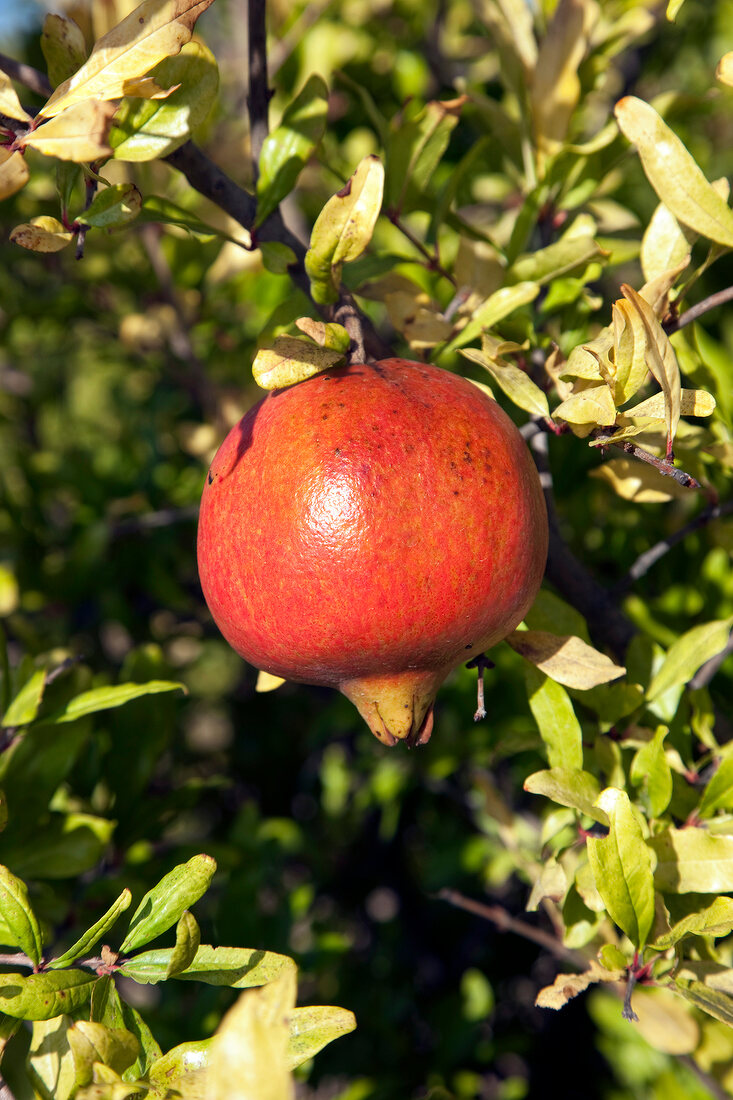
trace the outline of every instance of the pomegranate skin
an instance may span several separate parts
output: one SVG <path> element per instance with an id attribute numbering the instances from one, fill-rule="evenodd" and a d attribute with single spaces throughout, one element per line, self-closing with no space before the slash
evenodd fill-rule
<path id="1" fill-rule="evenodd" d="M 389 358 L 373 365 L 354 365 L 325 372 L 297 385 L 268 394 L 231 430 L 212 462 L 202 496 L 198 535 L 198 563 L 203 592 L 216 624 L 232 647 L 250 664 L 285 679 L 340 688 L 357 706 L 377 737 L 385 743 L 422 743 L 430 737 L 434 694 L 451 669 L 497 643 L 518 625 L 534 599 L 544 571 L 548 536 L 546 510 L 537 472 L 518 429 L 499 406 L 469 381 L 434 366 Z"/>

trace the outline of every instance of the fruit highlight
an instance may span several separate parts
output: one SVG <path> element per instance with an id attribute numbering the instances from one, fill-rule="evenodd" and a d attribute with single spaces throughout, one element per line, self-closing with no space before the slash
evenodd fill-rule
<path id="1" fill-rule="evenodd" d="M 432 731 L 435 693 L 453 668 L 499 642 L 518 625 L 534 599 L 544 571 L 548 537 L 546 512 L 538 475 L 521 435 L 502 409 L 470 381 L 434 366 L 389 358 L 375 364 L 340 367 L 266 396 L 232 429 L 212 462 L 203 492 L 198 533 L 199 574 L 206 601 L 222 634 L 241 656 L 256 667 L 289 680 L 337 687 L 354 703 L 377 738 L 386 745 L 426 743 Z"/>

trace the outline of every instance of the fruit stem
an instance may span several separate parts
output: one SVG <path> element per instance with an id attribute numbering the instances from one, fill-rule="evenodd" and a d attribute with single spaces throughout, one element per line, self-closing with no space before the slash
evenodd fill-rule
<path id="1" fill-rule="evenodd" d="M 487 714 L 485 706 L 485 679 L 484 674 L 487 669 L 492 669 L 495 667 L 494 663 L 483 654 L 480 654 L 465 664 L 467 668 L 476 668 L 478 673 L 477 694 L 477 709 L 474 715 L 474 721 L 477 722 L 485 718 Z"/>

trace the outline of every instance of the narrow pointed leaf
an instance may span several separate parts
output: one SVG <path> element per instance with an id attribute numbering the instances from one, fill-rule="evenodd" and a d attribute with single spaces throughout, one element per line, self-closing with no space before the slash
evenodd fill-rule
<path id="1" fill-rule="evenodd" d="M 608 815 L 610 830 L 606 838 L 589 837 L 587 841 L 588 857 L 597 888 L 613 921 L 621 928 L 639 951 L 646 944 L 654 919 L 654 885 L 650 854 L 626 793 L 615 788 L 607 788 L 598 799 L 598 805 Z"/>
<path id="2" fill-rule="evenodd" d="M 575 271 L 593 261 L 608 256 L 591 235 L 584 234 L 577 236 L 567 236 L 543 249 L 518 257 L 507 273 L 508 280 L 513 282 L 532 281 L 542 285 Z"/>
<path id="3" fill-rule="evenodd" d="M 285 970 L 294 969 L 295 965 L 290 957 L 271 952 L 256 949 L 216 947 L 201 945 L 193 961 L 187 969 L 174 975 L 176 980 L 200 981 L 208 985 L 223 986 L 240 989 L 260 986 L 271 982 Z M 162 948 L 139 953 L 119 967 L 122 972 L 142 984 L 154 984 L 165 979 L 174 948 Z"/>
<path id="4" fill-rule="evenodd" d="M 474 312 L 469 322 L 451 342 L 449 346 L 450 349 L 464 346 L 480 336 L 483 330 L 491 329 L 518 309 L 532 302 L 540 292 L 540 285 L 534 282 L 521 282 L 510 286 L 502 287 L 489 296 Z"/>
<path id="5" fill-rule="evenodd" d="M 519 407 L 536 416 L 549 417 L 550 411 L 546 394 L 532 381 L 527 372 L 499 357 L 494 358 L 472 348 L 461 349 L 461 354 L 468 359 L 481 365 L 494 379 L 505 394 Z"/>
<path id="6" fill-rule="evenodd" d="M 149 695 L 173 691 L 185 691 L 184 685 L 178 682 L 162 681 L 150 681 L 145 683 L 128 683 L 98 688 L 80 694 L 69 701 L 63 709 L 47 717 L 43 721 L 58 724 L 75 721 L 84 716 L 124 705 L 129 702 Z"/>
<path id="7" fill-rule="evenodd" d="M 689 983 L 679 980 L 675 982 L 675 989 L 688 1001 L 694 1006 L 716 1019 L 726 1024 L 730 1027 L 733 1026 L 733 997 L 719 990 L 711 988 L 703 982 L 696 981 Z"/>
<path id="8" fill-rule="evenodd" d="M 65 952 L 47 964 L 49 969 L 63 968 L 89 953 L 93 948 L 112 928 L 121 914 L 129 908 L 132 896 L 130 890 L 126 888 L 102 917 L 89 929 Z"/>
<path id="9" fill-rule="evenodd" d="M 588 49 L 588 35 L 592 25 L 594 6 L 586 0 L 559 0 L 540 45 L 531 85 L 531 104 L 536 137 L 540 147 L 552 152 L 565 140 L 572 114 L 579 100 L 581 87 L 577 71 Z"/>
<path id="10" fill-rule="evenodd" d="M 569 697 L 563 687 L 531 666 L 525 669 L 529 705 L 547 751 L 547 757 L 550 768 L 582 769 L 583 760 L 582 745 L 582 731 Z"/>
<path id="11" fill-rule="evenodd" d="M 18 947 L 30 958 L 35 966 L 40 962 L 42 955 L 42 939 L 39 925 L 28 898 L 28 892 L 24 882 L 11 873 L 6 867 L 0 865 L 0 917 L 8 934 L 12 937 L 12 941 L 5 945 Z M 1 1003 L 0 1011 L 4 1011 Z"/>
<path id="12" fill-rule="evenodd" d="M 709 906 L 693 913 L 674 924 L 668 932 L 658 936 L 650 946 L 657 950 L 666 950 L 688 935 L 700 935 L 718 937 L 728 935 L 733 928 L 733 899 L 721 895 Z"/>
<path id="13" fill-rule="evenodd" d="M 196 20 L 214 0 L 146 0 L 99 40 L 85 64 L 58 87 L 42 109 L 41 114 L 49 119 L 84 99 L 115 100 L 126 95 L 126 85 L 147 73 L 164 58 L 177 53 L 184 44 L 190 40 Z"/>
<path id="14" fill-rule="evenodd" d="M 661 387 L 665 397 L 665 417 L 667 425 L 668 450 L 670 450 L 679 422 L 681 406 L 681 385 L 680 372 L 675 353 L 668 336 L 657 319 L 652 308 L 641 295 L 628 285 L 622 285 L 621 289 L 624 296 L 630 302 L 641 318 L 647 337 L 647 365 Z"/>
<path id="15" fill-rule="evenodd" d="M 281 122 L 264 141 L 259 160 L 259 175 L 257 181 L 257 214 L 255 226 L 261 225 L 292 190 L 301 171 L 314 152 L 325 131 L 328 107 L 328 88 L 320 76 L 312 75 L 300 92 L 285 110 Z"/>
<path id="16" fill-rule="evenodd" d="M 626 96 L 616 104 L 615 113 L 620 128 L 629 141 L 636 145 L 645 173 L 659 198 L 680 222 L 709 239 L 733 249 L 733 212 L 725 201 L 714 189 L 682 142 L 666 124 L 653 107 L 636 97 Z"/>
<path id="17" fill-rule="evenodd" d="M 293 1069 L 311 1058 L 332 1041 L 356 1029 L 356 1020 L 353 1013 L 345 1009 L 333 1006 L 295 1007 L 288 1012 L 289 1037 L 287 1047 L 287 1059 L 289 1068 Z"/>
<path id="18" fill-rule="evenodd" d="M 46 681 L 46 670 L 40 669 L 33 673 L 13 700 L 2 718 L 2 726 L 7 728 L 26 725 L 30 723 L 36 718 L 42 699 Z"/>
<path id="19" fill-rule="evenodd" d="M 647 700 L 652 701 L 658 698 L 671 688 L 688 682 L 705 662 L 722 651 L 727 643 L 733 624 L 733 616 L 726 619 L 702 624 L 686 632 L 670 647 L 665 660 L 651 681 L 647 694 Z"/>
<path id="20" fill-rule="evenodd" d="M 178 865 L 144 896 L 133 916 L 128 933 L 120 949 L 122 953 L 127 953 L 157 937 L 178 922 L 183 912 L 200 899 L 207 890 L 216 870 L 216 861 L 207 854 L 193 856 L 187 863 Z"/>
<path id="21" fill-rule="evenodd" d="M 187 910 L 181 915 L 176 928 L 176 944 L 172 951 L 166 970 L 166 979 L 171 977 L 188 969 L 193 962 L 200 945 L 200 932 L 197 922 L 191 913 Z"/>
<path id="22" fill-rule="evenodd" d="M 625 298 L 614 302 L 612 309 L 613 325 L 613 393 L 615 405 L 620 406 L 633 397 L 645 382 L 648 375 L 646 330 L 639 312 Z M 664 398 L 662 398 L 662 418 L 664 418 Z"/>

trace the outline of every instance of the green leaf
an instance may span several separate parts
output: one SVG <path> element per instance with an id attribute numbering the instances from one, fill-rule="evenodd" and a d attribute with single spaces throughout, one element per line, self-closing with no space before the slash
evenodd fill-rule
<path id="1" fill-rule="evenodd" d="M 40 44 L 46 63 L 50 82 L 55 87 L 71 76 L 84 64 L 87 56 L 86 44 L 83 33 L 74 20 L 58 14 L 48 13 L 44 20 Z"/>
<path id="2" fill-rule="evenodd" d="M 30 958 L 34 965 L 38 965 L 42 956 L 42 937 L 37 919 L 30 904 L 26 885 L 4 866 L 0 865 L 0 918 L 5 926 L 6 932 L 13 938 L 5 945 L 18 947 Z"/>
<path id="3" fill-rule="evenodd" d="M 6 728 L 12 728 L 29 724 L 36 718 L 43 696 L 46 680 L 46 670 L 40 669 L 32 674 L 10 704 L 2 718 L 2 726 Z"/>
<path id="4" fill-rule="evenodd" d="M 651 838 L 649 844 L 658 858 L 654 874 L 656 885 L 662 892 L 681 893 L 697 892 L 718 894 L 733 891 L 733 837 L 713 835 L 703 828 L 688 827 L 681 829 L 671 828 Z"/>
<path id="5" fill-rule="evenodd" d="M 681 636 L 669 649 L 665 660 L 651 681 L 647 694 L 647 701 L 651 702 L 663 695 L 667 691 L 688 682 L 705 662 L 722 651 L 726 647 L 733 623 L 733 616 L 726 619 L 705 623 L 693 628 Z"/>
<path id="6" fill-rule="evenodd" d="M 310 340 L 298 337 L 279 336 L 275 338 L 273 347 L 259 349 L 253 362 L 252 371 L 256 383 L 262 388 L 268 390 L 280 389 L 305 380 L 325 370 L 341 365 L 345 362 L 345 353 L 316 345 Z"/>
<path id="7" fill-rule="evenodd" d="M 238 948 L 216 947 L 201 945 L 187 970 L 174 975 L 175 979 L 200 981 L 210 985 L 243 989 L 267 984 L 279 976 L 283 970 L 295 969 L 294 961 L 287 956 L 261 950 Z M 142 984 L 154 984 L 165 979 L 174 949 L 166 948 L 140 953 L 124 963 L 119 970 Z"/>
<path id="8" fill-rule="evenodd" d="M 673 946 L 687 935 L 700 935 L 716 937 L 726 936 L 733 928 L 733 899 L 721 895 L 708 907 L 693 913 L 675 923 L 669 931 L 657 937 L 651 945 L 655 949 L 664 951 Z"/>
<path id="9" fill-rule="evenodd" d="M 109 186 L 98 192 L 89 207 L 75 219 L 79 224 L 102 229 L 110 229 L 122 227 L 137 217 L 142 205 L 142 196 L 134 184 L 119 184 Z"/>
<path id="10" fill-rule="evenodd" d="M 584 234 L 576 236 L 566 236 L 554 243 L 535 252 L 519 256 L 507 273 L 507 281 L 512 283 L 533 282 L 541 285 L 559 278 L 599 258 L 603 258 L 606 254 L 591 235 Z"/>
<path id="11" fill-rule="evenodd" d="M 219 77 L 216 61 L 213 54 L 199 39 L 186 44 L 177 56 L 165 58 L 149 74 L 161 88 L 180 86 L 164 99 L 128 97 L 123 99 L 115 116 L 109 139 L 115 159 L 127 162 L 141 162 L 165 157 L 190 138 L 193 132 L 206 120 L 216 99 Z"/>
<path id="12" fill-rule="evenodd" d="M 608 816 L 610 831 L 606 838 L 589 837 L 587 841 L 588 857 L 598 891 L 612 919 L 623 931 L 638 950 L 644 949 L 654 918 L 654 885 L 650 854 L 626 793 L 616 788 L 606 788 L 599 797 L 598 804 Z"/>
<path id="13" fill-rule="evenodd" d="M 291 1070 L 313 1057 L 330 1042 L 356 1029 L 356 1020 L 352 1012 L 342 1008 L 332 1006 L 294 1007 L 288 1014 L 288 1021 L 290 1032 L 287 1050 L 288 1063 Z"/>
<path id="14" fill-rule="evenodd" d="M 91 815 L 78 813 L 59 814 L 53 813 L 50 824 L 39 829 L 35 832 L 32 846 L 25 838 L 18 841 L 8 841 L 5 851 L 8 861 L 21 876 L 29 878 L 47 878 L 56 879 L 76 877 L 91 869 L 101 858 L 111 839 L 115 826 L 113 821 Z"/>
<path id="15" fill-rule="evenodd" d="M 465 96 L 455 100 L 443 102 L 431 101 L 422 108 L 417 115 L 393 128 L 388 145 L 386 158 L 388 186 L 387 197 L 388 206 L 398 213 L 402 212 L 409 189 L 414 188 L 419 193 L 425 189 L 447 148 L 451 133 L 457 124 L 461 108 L 467 100 Z"/>
<path id="16" fill-rule="evenodd" d="M 200 932 L 197 922 L 191 913 L 186 909 L 179 919 L 176 930 L 176 943 L 171 954 L 165 975 L 166 979 L 188 969 L 193 962 L 200 945 Z"/>
<path id="17" fill-rule="evenodd" d="M 638 750 L 631 764 L 630 775 L 631 781 L 637 786 L 642 786 L 651 816 L 658 817 L 666 810 L 672 796 L 672 776 L 670 766 L 666 758 L 664 746 L 664 739 L 669 730 L 666 726 L 660 726 L 652 739 Z"/>
<path id="18" fill-rule="evenodd" d="M 466 345 L 481 335 L 482 331 L 491 329 L 516 310 L 533 301 L 539 293 L 540 289 L 539 285 L 533 282 L 524 282 L 498 289 L 476 309 L 468 323 L 450 343 L 446 350 L 451 350 Z"/>
<path id="19" fill-rule="evenodd" d="M 709 987 L 702 982 L 696 982 L 686 983 L 678 979 L 674 984 L 676 990 L 689 1002 L 709 1015 L 729 1026 L 733 1026 L 733 998 L 723 992 Z"/>
<path id="20" fill-rule="evenodd" d="M 46 1021 L 35 1021 L 32 1028 L 32 1036 L 26 1064 L 29 1078 L 41 1096 L 49 1096 L 56 1100 L 69 1100 L 76 1088 L 76 1075 L 73 1057 L 68 1040 L 68 1034 L 71 1022 L 70 1017 L 63 1015 Z"/>
<path id="21" fill-rule="evenodd" d="M 72 1013 L 88 1001 L 98 976 L 81 970 L 69 970 L 30 974 L 14 973 L 0 973 L 0 1011 L 16 1018 L 28 1020 L 48 1020 L 63 1014 Z"/>
<path id="22" fill-rule="evenodd" d="M 94 1066 L 96 1062 L 109 1067 L 120 1075 L 138 1058 L 140 1047 L 137 1037 L 125 1029 L 108 1028 L 100 1023 L 78 1019 L 68 1031 L 68 1040 L 75 1063 L 77 1084 L 82 1087 L 91 1084 L 94 1076 Z"/>
<path id="23" fill-rule="evenodd" d="M 301 91 L 289 104 L 278 127 L 271 132 L 263 143 L 259 161 L 259 175 L 257 181 L 257 212 L 255 227 L 261 225 L 292 190 L 301 171 L 312 155 L 324 134 L 326 126 L 328 106 L 328 89 L 324 80 L 319 75 L 311 75 Z"/>
<path id="24" fill-rule="evenodd" d="M 601 824 L 608 825 L 606 813 L 596 805 L 600 792 L 600 785 L 595 776 L 588 772 L 577 769 L 553 768 L 534 773 L 525 780 L 524 787 L 526 791 L 544 796 L 561 805 L 569 807 L 593 818 Z"/>
<path id="25" fill-rule="evenodd" d="M 733 809 L 733 755 L 729 754 L 722 759 L 707 785 L 705 789 L 697 811 L 697 817 L 703 820 L 711 816 L 717 811 L 723 809 Z"/>
<path id="26" fill-rule="evenodd" d="M 217 238 L 242 246 L 243 242 L 242 238 L 234 237 L 220 229 L 203 222 L 194 214 L 166 198 L 155 195 L 147 195 L 143 200 L 138 220 L 149 223 L 172 225 L 185 229 L 194 236 L 203 240 L 209 240 Z"/>
<path id="27" fill-rule="evenodd" d="M 130 890 L 126 888 L 104 915 L 81 936 L 76 942 L 61 955 L 47 963 L 49 969 L 63 968 L 89 953 L 94 946 L 111 930 L 121 914 L 129 908 L 132 896 Z"/>
<path id="28" fill-rule="evenodd" d="M 132 918 L 128 933 L 120 949 L 121 953 L 128 953 L 155 938 L 177 923 L 184 911 L 200 899 L 207 890 L 216 870 L 216 862 L 211 856 L 200 854 L 191 858 L 187 863 L 178 865 L 144 896 Z"/>
<path id="29" fill-rule="evenodd" d="M 305 259 L 305 267 L 309 278 L 314 299 L 318 304 L 329 304 L 337 300 L 341 266 L 356 259 L 368 245 L 381 209 L 384 183 L 384 167 L 375 155 L 363 159 L 344 187 L 327 202 L 317 219 L 311 235 L 310 246 Z"/>
<path id="30" fill-rule="evenodd" d="M 533 415 L 549 417 L 550 413 L 546 395 L 532 380 L 524 370 L 500 357 L 491 357 L 475 348 L 461 349 L 461 354 L 470 360 L 477 363 L 488 371 L 506 395 L 519 407 Z"/>
<path id="31" fill-rule="evenodd" d="M 121 706 L 133 700 L 149 695 L 173 691 L 186 691 L 185 686 L 179 682 L 163 681 L 150 681 L 146 683 L 126 683 L 113 686 L 105 686 L 82 693 L 71 699 L 62 710 L 43 718 L 44 722 L 58 724 L 75 721 L 87 715 Z"/>
<path id="32" fill-rule="evenodd" d="M 91 1020 L 102 1024 L 111 1029 L 123 1029 L 135 1036 L 139 1045 L 139 1053 L 136 1059 L 125 1072 L 126 1080 L 133 1082 L 146 1074 L 149 1068 L 162 1054 L 161 1049 L 149 1028 L 138 1012 L 122 1000 L 111 977 L 105 976 L 97 980 L 93 988 L 89 1012 Z"/>
<path id="33" fill-rule="evenodd" d="M 664 122 L 652 106 L 635 97 L 627 95 L 616 104 L 615 113 L 620 128 L 629 141 L 636 145 L 643 168 L 658 197 L 678 220 L 703 236 L 727 247 L 733 248 L 733 212 L 726 202 L 714 189 L 682 142 Z"/>
<path id="34" fill-rule="evenodd" d="M 575 714 L 571 700 L 563 687 L 530 665 L 525 668 L 525 678 L 530 708 L 546 748 L 550 769 L 559 768 L 573 770 L 582 770 L 583 760 L 581 727 Z"/>
<path id="35" fill-rule="evenodd" d="M 268 271 L 274 274 L 286 274 L 289 267 L 298 262 L 294 251 L 288 246 L 279 242 L 260 241 L 258 245 L 262 258 L 263 264 Z"/>

